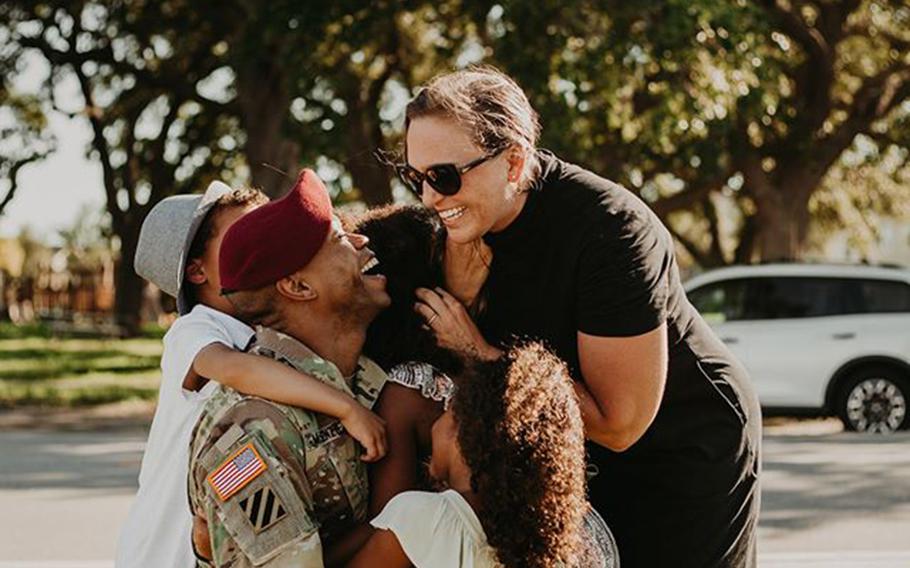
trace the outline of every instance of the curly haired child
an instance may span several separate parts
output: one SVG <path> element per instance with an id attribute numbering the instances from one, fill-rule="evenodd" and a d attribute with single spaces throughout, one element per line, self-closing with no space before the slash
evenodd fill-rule
<path id="1" fill-rule="evenodd" d="M 380 565 L 386 567 L 480 568 L 497 566 L 530 568 L 580 565 L 583 552 L 581 538 L 586 511 L 583 425 L 569 374 L 563 362 L 536 343 L 512 349 L 496 362 L 473 364 L 458 382 L 451 408 L 438 419 L 432 428 L 432 454 L 428 472 L 445 490 L 439 493 L 408 491 L 396 495 L 371 523 L 377 530 L 348 566 L 354 568 Z"/>

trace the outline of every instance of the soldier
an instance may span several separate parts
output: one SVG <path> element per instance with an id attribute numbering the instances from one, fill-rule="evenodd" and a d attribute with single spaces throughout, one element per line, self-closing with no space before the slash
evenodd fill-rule
<path id="1" fill-rule="evenodd" d="M 205 407 L 193 435 L 188 483 L 191 509 L 208 523 L 212 560 L 199 559 L 201 565 L 230 566 L 323 566 L 323 546 L 339 542 L 356 524 L 365 520 L 368 501 L 367 474 L 356 443 L 333 417 L 249 396 L 220 385 Z M 244 321 L 261 326 L 247 351 L 278 360 L 347 393 L 370 409 L 387 379 L 382 369 L 361 355 L 367 326 L 389 302 L 383 275 L 367 274 L 378 264 L 364 237 L 345 233 L 333 215 L 327 191 L 312 171 L 305 170 L 288 196 L 249 213 L 234 224 L 224 237 L 219 260 L 223 292 Z"/>

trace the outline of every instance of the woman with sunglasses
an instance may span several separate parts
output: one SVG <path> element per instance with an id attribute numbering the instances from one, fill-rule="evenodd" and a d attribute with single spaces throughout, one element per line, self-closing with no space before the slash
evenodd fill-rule
<path id="1" fill-rule="evenodd" d="M 449 291 L 420 289 L 417 309 L 442 346 L 492 360 L 502 354 L 498 347 L 517 337 L 542 340 L 567 362 L 575 382 L 589 444 L 590 499 L 616 535 L 624 567 L 685 566 L 754 567 L 759 493 L 760 409 L 745 372 L 685 298 L 668 230 L 640 199 L 622 187 L 536 147 L 540 126 L 525 94 L 510 78 L 491 68 L 473 68 L 436 77 L 409 103 L 406 112 L 405 163 L 396 168 L 403 181 L 438 215 L 446 228 L 445 279 Z"/>

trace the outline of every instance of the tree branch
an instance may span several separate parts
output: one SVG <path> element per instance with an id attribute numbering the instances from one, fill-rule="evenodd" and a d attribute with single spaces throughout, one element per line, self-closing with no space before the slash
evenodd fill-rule
<path id="1" fill-rule="evenodd" d="M 822 16 L 826 21 L 826 34 L 815 27 L 807 25 L 799 14 L 781 7 L 776 0 L 762 0 L 761 3 L 779 28 L 803 49 L 807 59 L 795 69 L 794 77 L 797 93 L 802 93 L 796 99 L 801 108 L 796 120 L 807 125 L 797 130 L 809 135 L 820 127 L 828 117 L 832 108 L 831 90 L 835 80 L 835 54 L 836 46 L 843 36 L 843 23 L 850 12 L 833 16 L 831 11 L 823 12 Z"/>
<path id="2" fill-rule="evenodd" d="M 692 241 L 677 231 L 667 222 L 666 226 L 674 238 L 681 244 L 700 267 L 706 268 L 712 266 L 711 259 L 707 254 L 700 250 L 698 246 Z"/>
<path id="3" fill-rule="evenodd" d="M 901 52 L 905 52 L 910 51 L 910 39 L 906 39 L 886 29 L 877 26 L 874 31 L 875 35 L 886 39 L 891 47 Z M 845 28 L 845 35 L 871 38 L 873 35 L 872 29 L 868 22 L 855 23 Z"/>
<path id="4" fill-rule="evenodd" d="M 151 168 L 152 174 L 152 184 L 151 195 L 148 201 L 149 205 L 155 203 L 165 196 L 167 188 L 173 180 L 173 169 L 165 167 L 156 167 L 157 164 L 164 164 L 164 152 L 169 130 L 179 115 L 179 109 L 183 103 L 173 100 L 168 100 L 169 109 L 162 121 L 162 126 L 159 135 L 152 143 L 152 149 L 148 157 L 154 163 L 145 165 Z"/>
<path id="5" fill-rule="evenodd" d="M 379 98 L 386 83 L 391 77 L 397 69 L 397 65 L 398 57 L 394 52 L 386 56 L 386 65 L 384 70 L 376 79 L 372 81 L 368 89 L 367 97 L 366 101 L 367 105 L 378 105 Z"/>
<path id="6" fill-rule="evenodd" d="M 718 217 L 716 209 L 709 195 L 702 200 L 702 208 L 709 225 L 711 241 L 708 254 L 714 263 L 719 265 L 727 263 L 721 246 L 721 240 Z"/>
<path id="7" fill-rule="evenodd" d="M 756 215 L 746 215 L 739 233 L 739 241 L 734 254 L 734 262 L 737 264 L 745 264 L 750 263 L 757 235 Z"/>
<path id="8" fill-rule="evenodd" d="M 761 0 L 759 2 L 778 24 L 783 32 L 789 36 L 801 46 L 813 59 L 822 60 L 830 57 L 831 47 L 820 31 L 813 27 L 808 26 L 799 15 L 780 6 L 776 0 Z"/>
<path id="9" fill-rule="evenodd" d="M 41 152 L 17 161 L 13 163 L 9 170 L 8 177 L 10 181 L 10 187 L 0 203 L 0 215 L 2 215 L 5 209 L 13 199 L 18 188 L 18 176 L 20 169 L 31 163 L 44 159 L 48 153 Z"/>
<path id="10" fill-rule="evenodd" d="M 73 70 L 78 80 L 85 104 L 85 112 L 93 132 L 92 145 L 99 154 L 101 164 L 108 211 L 111 215 L 115 230 L 119 234 L 119 229 L 124 220 L 124 214 L 117 204 L 117 190 L 115 178 L 115 172 L 111 162 L 110 151 L 104 133 L 104 125 L 100 119 L 101 111 L 95 105 L 90 82 L 83 72 L 80 66 L 73 65 Z"/>
<path id="11" fill-rule="evenodd" d="M 861 5 L 861 0 L 840 0 L 835 3 L 820 2 L 815 5 L 818 10 L 820 15 L 816 26 L 825 39 L 828 45 L 833 49 L 843 38 L 847 33 L 847 28 L 846 23 L 851 14 Z"/>
<path id="12" fill-rule="evenodd" d="M 661 199 L 649 204 L 652 209 L 659 217 L 663 218 L 667 215 L 676 211 L 690 208 L 704 199 L 713 191 L 720 189 L 729 177 L 731 172 L 725 172 L 724 174 L 715 176 L 705 180 L 693 187 L 690 187 L 671 196 Z"/>
<path id="13" fill-rule="evenodd" d="M 816 142 L 814 151 L 813 170 L 826 172 L 859 133 L 868 133 L 873 122 L 885 117 L 895 108 L 910 97 L 910 66 L 903 63 L 896 63 L 878 74 L 866 80 L 853 96 L 853 103 L 846 108 L 848 118 L 836 128 L 832 134 Z"/>

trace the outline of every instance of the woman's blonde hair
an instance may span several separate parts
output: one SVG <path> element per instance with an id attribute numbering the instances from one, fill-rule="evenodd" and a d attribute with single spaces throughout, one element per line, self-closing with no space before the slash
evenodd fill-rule
<path id="1" fill-rule="evenodd" d="M 494 67 L 488 66 L 473 66 L 468 68 L 436 76 L 420 90 L 407 106 L 405 127 L 406 132 L 412 121 L 420 117 L 433 116 L 453 119 L 466 128 L 470 134 L 474 143 L 489 154 L 513 146 L 521 148 L 526 155 L 524 170 L 520 178 L 519 186 L 523 189 L 539 174 L 540 166 L 535 152 L 541 131 L 538 116 L 525 94 L 514 80 Z"/>

